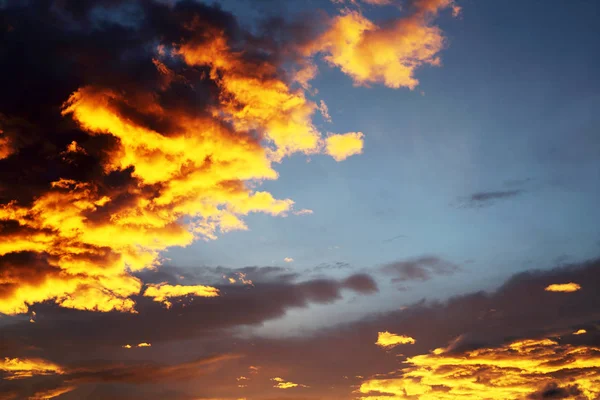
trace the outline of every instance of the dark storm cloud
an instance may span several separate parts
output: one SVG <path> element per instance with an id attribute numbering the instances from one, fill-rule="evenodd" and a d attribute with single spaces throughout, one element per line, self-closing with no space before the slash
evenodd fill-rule
<path id="1" fill-rule="evenodd" d="M 387 264 L 381 267 L 381 271 L 388 275 L 393 275 L 392 282 L 421 281 L 425 281 L 431 279 L 435 276 L 440 275 L 452 275 L 460 270 L 458 265 L 434 256 L 423 256 L 412 260 L 399 261 Z"/>

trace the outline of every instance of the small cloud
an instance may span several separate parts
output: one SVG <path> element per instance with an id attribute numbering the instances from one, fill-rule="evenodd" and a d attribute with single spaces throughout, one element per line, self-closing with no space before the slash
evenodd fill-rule
<path id="1" fill-rule="evenodd" d="M 577 330 L 577 331 L 572 334 L 574 335 L 582 335 L 587 333 L 588 332 L 584 329 L 581 329 Z"/>
<path id="2" fill-rule="evenodd" d="M 126 349 L 130 349 L 133 347 L 129 344 L 124 345 L 122 347 Z"/>
<path id="3" fill-rule="evenodd" d="M 284 260 L 284 262 L 289 263 L 294 262 L 294 259 L 290 257 L 285 257 Z"/>
<path id="4" fill-rule="evenodd" d="M 136 346 L 139 347 L 151 347 L 151 344 L 149 343 L 143 342 L 141 343 L 140 343 Z"/>
<path id="5" fill-rule="evenodd" d="M 387 331 L 383 332 L 378 332 L 378 338 L 375 344 L 381 347 L 386 348 L 392 348 L 399 345 L 406 344 L 413 344 L 417 341 L 415 339 L 409 336 L 399 335 Z"/>
<path id="6" fill-rule="evenodd" d="M 577 291 L 581 289 L 580 285 L 576 283 L 570 282 L 571 283 L 556 284 L 552 284 L 546 287 L 544 291 L 555 292 L 564 292 L 566 293 L 573 292 Z"/>
<path id="7" fill-rule="evenodd" d="M 318 108 L 324 120 L 330 123 L 332 122 L 332 120 L 328 110 L 328 108 L 326 104 L 322 99 L 319 103 Z"/>
<path id="8" fill-rule="evenodd" d="M 277 382 L 276 383 L 273 387 L 280 389 L 289 389 L 299 387 L 309 387 L 307 386 L 302 384 L 298 384 L 293 382 L 287 381 L 282 378 L 278 377 L 274 377 L 276 378 L 271 378 L 271 381 Z"/>
<path id="9" fill-rule="evenodd" d="M 430 279 L 435 275 L 450 275 L 455 273 L 461 269 L 456 264 L 446 261 L 434 256 L 423 256 L 418 258 L 390 263 L 383 266 L 380 270 L 389 275 L 395 275 L 391 282 L 420 281 L 426 281 Z"/>
<path id="10" fill-rule="evenodd" d="M 461 199 L 461 204 L 457 207 L 462 208 L 479 208 L 487 206 L 492 205 L 495 201 L 515 197 L 523 193 L 523 190 L 508 190 L 504 191 L 499 191 L 477 192 L 472 194 L 466 198 Z"/>
<path id="11" fill-rule="evenodd" d="M 300 209 L 302 210 L 294 211 L 293 210 L 293 214 L 296 215 L 300 216 L 303 215 L 310 215 L 314 213 L 313 210 L 307 209 Z"/>
<path id="12" fill-rule="evenodd" d="M 364 133 L 360 132 L 350 132 L 343 134 L 332 134 L 326 138 L 326 153 L 333 157 L 337 162 L 342 161 L 351 156 L 362 153 L 364 143 L 363 142 Z"/>
<path id="13" fill-rule="evenodd" d="M 252 365 L 248 367 L 250 373 L 253 374 L 257 374 L 259 372 L 260 368 L 261 367 L 256 366 L 252 366 Z"/>

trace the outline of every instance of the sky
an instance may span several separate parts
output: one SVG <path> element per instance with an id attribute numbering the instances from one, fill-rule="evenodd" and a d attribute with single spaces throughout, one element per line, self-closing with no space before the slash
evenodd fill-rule
<path id="1" fill-rule="evenodd" d="M 592 1 L 358 0 L 273 1 L 129 0 L 0 0 L 0 361 L 0 399 L 201 399 L 222 400 L 413 399 L 600 399 L 600 143 L 600 81 L 597 77 L 600 4 Z"/>

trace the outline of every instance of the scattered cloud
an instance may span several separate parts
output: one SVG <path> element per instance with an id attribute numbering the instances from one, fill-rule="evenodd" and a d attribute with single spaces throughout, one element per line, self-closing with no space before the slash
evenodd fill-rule
<path id="1" fill-rule="evenodd" d="M 275 384 L 273 387 L 280 389 L 288 389 L 300 387 L 309 387 L 307 386 L 302 384 L 298 384 L 293 382 L 287 381 L 282 378 L 279 377 L 271 378 L 271 380 L 275 382 Z"/>
<path id="2" fill-rule="evenodd" d="M 408 396 L 417 396 L 421 400 L 468 398 L 477 398 L 483 396 L 487 399 L 496 399 L 500 400 L 521 398 L 526 394 L 530 399 L 561 398 L 556 396 L 549 397 L 550 390 L 561 390 L 568 394 L 580 395 L 582 399 L 593 399 L 600 395 L 600 371 L 597 367 L 600 363 L 600 348 L 562 344 L 550 339 L 516 341 L 496 348 L 483 348 L 458 354 L 446 352 L 443 348 L 434 349 L 431 353 L 409 357 L 406 361 L 407 366 L 400 371 L 398 377 L 366 379 L 358 390 L 362 399 L 401 398 Z M 564 382 L 559 389 L 557 382 Z"/>
<path id="3" fill-rule="evenodd" d="M 588 332 L 584 329 L 580 329 L 576 331 L 572 334 L 575 335 L 580 335 L 585 334 Z"/>
<path id="4" fill-rule="evenodd" d="M 284 260 L 284 262 L 289 263 L 294 262 L 294 259 L 290 257 L 285 257 Z"/>

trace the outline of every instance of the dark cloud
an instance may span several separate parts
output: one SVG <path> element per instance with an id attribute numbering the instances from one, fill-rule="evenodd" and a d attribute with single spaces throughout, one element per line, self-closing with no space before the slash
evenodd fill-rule
<path id="1" fill-rule="evenodd" d="M 453 263 L 434 256 L 423 256 L 421 257 L 404 261 L 399 261 L 387 264 L 381 267 L 381 271 L 388 275 L 393 275 L 392 282 L 419 281 L 425 281 L 431 279 L 437 275 L 452 275 L 460 270 L 459 266 Z"/>
<path id="2" fill-rule="evenodd" d="M 554 399 L 566 399 L 585 400 L 587 397 L 581 396 L 583 393 L 576 384 L 561 387 L 556 383 L 549 384 L 538 392 L 528 395 L 527 399 L 537 400 Z"/>
<path id="3" fill-rule="evenodd" d="M 499 191 L 479 192 L 474 193 L 467 197 L 459 200 L 459 208 L 478 208 L 488 206 L 494 204 L 498 200 L 502 200 L 507 199 L 518 196 L 525 192 L 522 190 L 507 190 L 503 191 Z"/>
<path id="4" fill-rule="evenodd" d="M 344 287 L 353 287 L 361 293 L 370 279 L 354 276 L 342 281 L 318 280 L 299 283 L 259 283 L 252 287 L 231 285 L 219 287 L 227 296 L 196 299 L 192 302 L 175 303 L 169 312 L 156 303 L 139 299 L 139 315 L 88 313 L 57 308 L 53 305 L 37 305 L 37 323 L 15 321 L 0 328 L 2 354 L 9 357 L 38 357 L 48 359 L 75 370 L 93 359 L 123 360 L 124 365 L 140 365 L 139 356 L 162 360 L 158 364 L 184 365 L 195 357 L 206 358 L 213 354 L 235 354 L 241 357 L 226 361 L 218 371 L 201 374 L 188 383 L 178 383 L 176 388 L 165 384 L 159 388 L 211 398 L 277 398 L 270 378 L 277 376 L 310 386 L 302 389 L 302 399 L 320 399 L 325 392 L 328 399 L 348 399 L 360 379 L 400 368 L 398 354 L 409 356 L 426 353 L 435 348 L 444 347 L 453 354 L 479 348 L 495 347 L 523 338 L 551 337 L 563 345 L 600 346 L 600 313 L 597 307 L 597 294 L 600 289 L 600 259 L 580 264 L 573 264 L 550 270 L 519 273 L 508 280 L 495 291 L 470 293 L 442 301 L 424 300 L 389 313 L 377 314 L 356 322 L 335 326 L 307 336 L 288 338 L 271 338 L 237 336 L 236 328 L 258 324 L 283 315 L 289 309 L 308 306 L 311 302 L 327 303 L 339 298 Z M 94 374 L 135 381 L 137 376 L 118 368 L 112 374 L 88 367 L 87 383 L 64 398 L 71 399 L 84 398 L 81 392 L 91 384 L 99 394 L 106 383 L 90 383 Z M 410 336 L 416 339 L 415 344 L 385 351 L 376 346 L 377 333 L 385 331 Z M 579 282 L 582 289 L 572 293 L 554 293 L 543 290 L 551 283 Z M 143 341 L 153 342 L 151 348 L 124 350 L 120 345 Z M 250 377 L 246 387 L 231 394 L 239 376 Z M 139 382 L 140 388 L 130 393 L 144 393 L 146 383 Z M 256 375 L 248 370 L 250 365 L 261 367 Z M 585 329 L 587 334 L 571 335 L 578 329 Z M 26 382 L 7 382 L 20 387 Z M 280 396 L 299 396 L 298 391 Z M 116 364 L 103 362 L 95 366 Z M 569 388 L 561 384 L 556 390 Z M 546 390 L 551 396 L 553 387 Z M 353 281 L 362 283 L 348 285 Z"/>
<path id="5" fill-rule="evenodd" d="M 367 294 L 377 292 L 378 288 L 376 283 L 372 277 L 366 274 L 355 274 L 345 279 L 341 284 L 345 287 L 353 290 L 358 293 L 362 293 Z"/>

